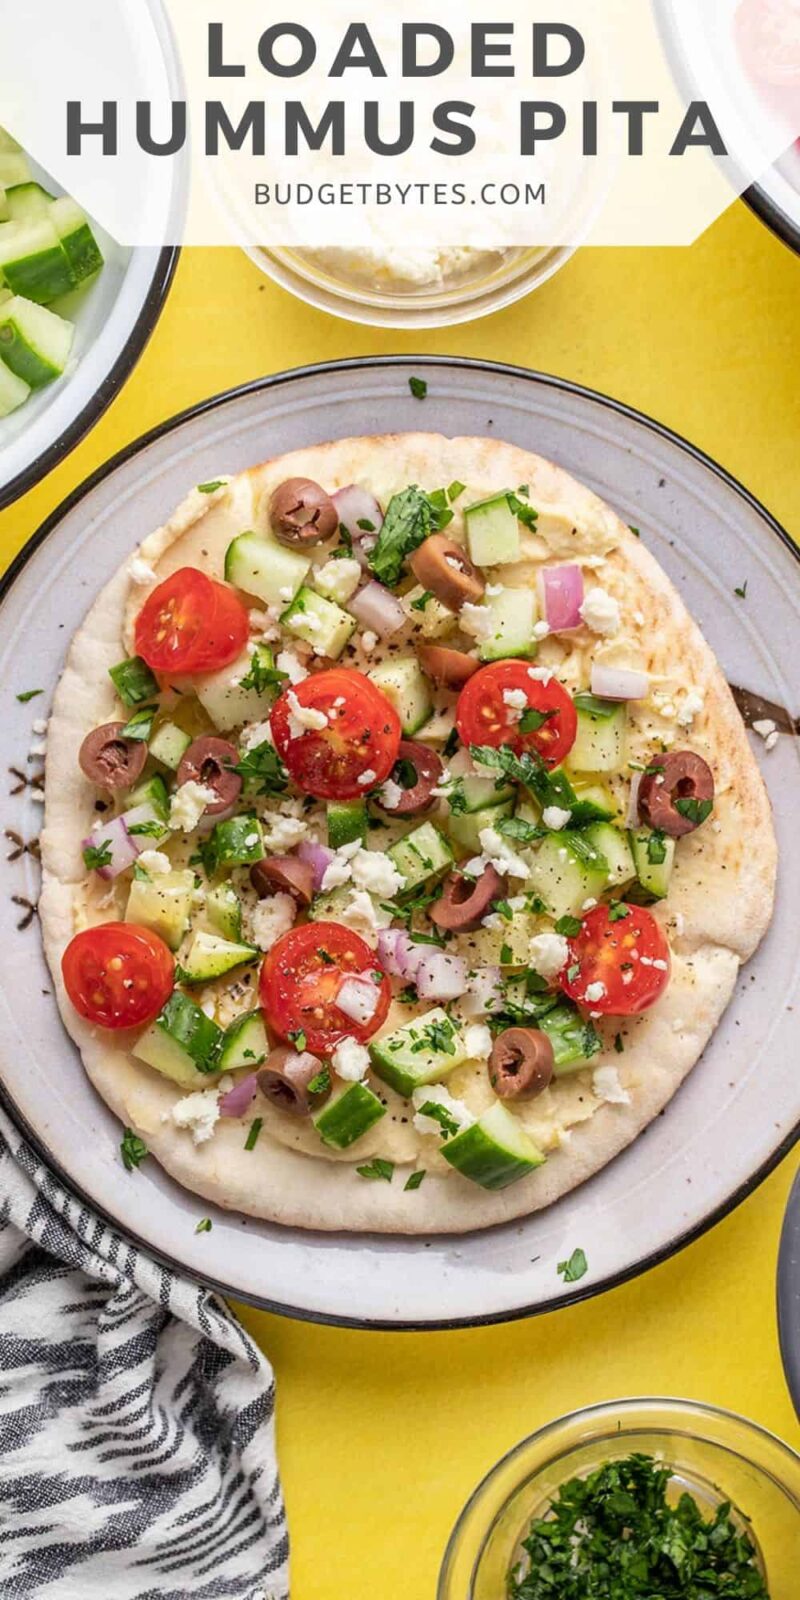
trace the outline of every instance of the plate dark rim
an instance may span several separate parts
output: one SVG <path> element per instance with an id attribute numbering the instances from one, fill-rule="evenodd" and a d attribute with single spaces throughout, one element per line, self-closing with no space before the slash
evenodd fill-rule
<path id="1" fill-rule="evenodd" d="M 786 1380 L 797 1414 L 800 1419 L 800 1172 L 795 1179 L 788 1202 L 783 1224 L 779 1253 L 777 1277 L 777 1296 L 779 1339 Z"/>
<path id="2" fill-rule="evenodd" d="M 174 278 L 180 253 L 179 247 L 169 246 L 160 251 L 150 286 L 135 326 L 113 365 L 87 404 L 68 427 L 31 463 L 0 489 L 0 511 L 8 507 L 39 482 L 74 449 L 101 418 L 133 372 L 158 323 Z"/>
<path id="3" fill-rule="evenodd" d="M 262 392 L 296 380 L 327 374 L 407 367 L 489 372 L 544 386 L 594 402 L 648 429 L 703 465 L 757 513 L 768 528 L 800 564 L 800 550 L 774 516 L 736 477 L 681 435 L 637 409 L 589 387 L 559 377 L 506 363 L 454 356 L 401 354 L 330 361 L 291 369 L 232 388 L 195 405 L 160 424 L 118 452 L 63 501 L 24 546 L 0 580 L 0 606 L 5 602 L 19 574 L 33 555 L 65 517 L 120 466 L 184 424 L 249 394 Z M 623 1270 L 546 1302 L 477 1316 L 420 1321 L 355 1318 L 311 1311 L 264 1298 L 247 1296 L 221 1281 L 194 1273 L 172 1256 L 153 1249 L 152 1243 L 125 1227 L 93 1200 L 61 1168 L 15 1106 L 4 1085 L 0 1084 L 0 1101 L 37 1154 L 67 1188 L 111 1227 L 169 1270 L 256 1309 L 315 1324 L 387 1332 L 433 1332 L 504 1324 L 555 1311 L 607 1292 L 664 1263 L 732 1213 L 770 1175 L 800 1139 L 799 1121 L 761 1166 L 698 1223 Z"/>

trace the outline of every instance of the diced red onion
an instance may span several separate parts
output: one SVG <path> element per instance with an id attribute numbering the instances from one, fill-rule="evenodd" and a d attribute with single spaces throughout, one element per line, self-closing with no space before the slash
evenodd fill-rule
<path id="1" fill-rule="evenodd" d="M 364 977 L 345 977 L 336 991 L 335 1003 L 339 1010 L 355 1023 L 363 1025 L 371 1021 L 377 1009 L 379 998 L 379 989 L 369 975 Z"/>
<path id="2" fill-rule="evenodd" d="M 147 841 L 141 841 L 136 837 L 130 837 L 124 816 L 119 816 L 98 827 L 82 841 L 82 849 L 99 849 L 107 845 L 111 857 L 107 864 L 96 869 L 98 876 L 107 881 L 114 880 L 133 865 L 142 849 L 147 848 Z"/>
<path id="3" fill-rule="evenodd" d="M 348 609 L 362 626 L 375 632 L 382 638 L 387 638 L 404 626 L 407 620 L 406 612 L 400 601 L 388 590 L 373 579 L 363 587 L 348 603 Z"/>
<path id="4" fill-rule="evenodd" d="M 500 967 L 485 967 L 476 970 L 468 980 L 468 991 L 463 1000 L 463 1010 L 468 1017 L 483 1016 L 500 1007 L 503 996 L 503 985 Z"/>
<path id="5" fill-rule="evenodd" d="M 327 869 L 334 857 L 334 852 L 329 848 L 320 844 L 304 840 L 299 846 L 297 851 L 298 857 L 312 867 L 313 877 L 313 888 L 315 892 L 319 892 Z"/>
<path id="6" fill-rule="evenodd" d="M 612 667 L 601 662 L 594 662 L 591 671 L 591 692 L 599 698 L 614 701 L 629 701 L 645 699 L 650 692 L 650 679 L 648 674 L 641 671 Z"/>
<path id="7" fill-rule="evenodd" d="M 444 951 L 427 949 L 418 963 L 415 980 L 418 995 L 422 999 L 445 1001 L 458 999 L 463 995 L 467 985 L 467 964 L 465 958 L 449 955 Z"/>
<path id="8" fill-rule="evenodd" d="M 353 542 L 353 554 L 364 571 L 368 571 L 368 552 L 372 547 L 384 522 L 383 512 L 374 496 L 360 485 L 350 485 L 338 491 L 332 497 L 340 522 L 350 535 Z M 359 523 L 367 523 L 372 526 L 368 528 L 359 527 Z"/>
<path id="9" fill-rule="evenodd" d="M 247 1112 L 257 1091 L 257 1079 L 255 1073 L 251 1073 L 236 1082 L 233 1089 L 219 1099 L 219 1112 L 222 1117 L 241 1117 Z"/>
<path id="10" fill-rule="evenodd" d="M 584 598 L 584 584 L 582 571 L 578 565 L 570 563 L 557 567 L 545 568 L 538 574 L 544 615 L 551 632 L 560 632 L 578 629 L 583 625 L 580 611 Z"/>
<path id="11" fill-rule="evenodd" d="M 639 772 L 635 772 L 632 780 L 626 822 L 627 826 L 633 828 L 638 827 L 640 822 L 638 806 L 638 798 L 640 785 L 644 774 Z"/>
<path id="12" fill-rule="evenodd" d="M 378 950 L 381 966 L 388 974 L 407 982 L 413 981 L 426 947 L 414 942 L 408 931 L 401 929 L 387 929 L 380 932 L 378 940 Z"/>

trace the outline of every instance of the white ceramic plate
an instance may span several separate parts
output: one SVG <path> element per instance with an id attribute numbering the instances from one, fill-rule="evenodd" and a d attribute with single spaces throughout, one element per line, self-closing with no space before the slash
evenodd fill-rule
<path id="1" fill-rule="evenodd" d="M 304 1317 L 357 1325 L 428 1327 L 509 1319 L 597 1292 L 661 1260 L 719 1218 L 752 1189 L 800 1134 L 800 1091 L 792 1004 L 800 1004 L 795 910 L 800 900 L 800 860 L 796 831 L 797 742 L 785 737 L 763 761 L 782 844 L 781 890 L 775 923 L 757 959 L 742 975 L 734 1000 L 701 1062 L 665 1113 L 616 1162 L 548 1212 L 492 1231 L 461 1238 L 399 1239 L 323 1236 L 242 1220 L 212 1209 L 213 1232 L 194 1234 L 207 1203 L 181 1190 L 151 1161 L 129 1176 L 119 1160 L 119 1125 L 95 1095 L 57 1016 L 36 926 L 17 932 L 21 909 L 10 896 L 37 896 L 36 862 L 28 855 L 6 865 L 0 907 L 0 944 L 5 952 L 0 1011 L 0 1058 L 6 1101 L 54 1168 L 93 1206 L 160 1257 L 242 1299 Z M 800 621 L 798 556 L 781 530 L 746 492 L 689 446 L 645 418 L 595 393 L 518 369 L 436 358 L 381 358 L 291 372 L 209 402 L 145 438 L 105 468 L 54 515 L 6 578 L 0 617 L 0 681 L 3 685 L 2 759 L 26 770 L 32 720 L 45 713 L 69 640 L 99 588 L 142 536 L 160 524 L 191 486 L 292 448 L 352 434 L 423 428 L 504 438 L 558 461 L 598 491 L 643 535 L 699 619 L 731 680 L 800 710 L 796 643 Z M 5 803 L 4 823 L 28 840 L 36 834 L 41 814 L 25 790 Z M 573 1289 L 563 1286 L 556 1265 L 580 1245 L 587 1253 L 590 1273 Z M 422 371 L 429 385 L 424 404 L 411 397 L 407 379 Z M 15 692 L 40 685 L 47 694 L 21 707 Z M 732 591 L 748 579 L 745 603 Z"/>
<path id="2" fill-rule="evenodd" d="M 0 419 L 0 509 L 14 501 L 58 464 L 98 420 L 129 377 L 156 326 L 177 265 L 178 249 L 171 247 L 122 249 L 99 228 L 95 229 L 105 257 L 104 269 L 64 312 L 77 326 L 68 369 L 62 378 L 35 393 L 10 418 Z M 114 19 L 121 51 L 135 44 L 145 81 L 161 82 L 165 75 L 178 98 L 179 71 L 168 23 L 161 0 L 146 0 L 138 10 L 117 7 Z M 158 239 L 180 239 L 184 206 L 184 174 L 179 170 L 173 183 L 165 181 L 158 193 Z M 33 162 L 34 176 L 49 189 L 58 190 L 47 173 Z"/>

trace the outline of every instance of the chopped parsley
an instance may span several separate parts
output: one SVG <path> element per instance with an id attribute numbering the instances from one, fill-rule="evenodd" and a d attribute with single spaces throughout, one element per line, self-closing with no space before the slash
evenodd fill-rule
<path id="1" fill-rule="evenodd" d="M 532 823 L 521 817 L 509 817 L 500 819 L 497 825 L 497 832 L 504 836 L 525 844 L 531 843 L 545 836 L 548 831 L 544 826 Z"/>
<path id="2" fill-rule="evenodd" d="M 532 507 L 519 498 L 519 493 L 527 492 L 527 486 L 523 486 L 517 495 L 511 491 L 507 497 L 509 506 L 511 510 L 523 524 L 527 528 L 534 531 L 538 520 L 538 512 Z"/>
<path id="3" fill-rule="evenodd" d="M 504 921 L 511 922 L 513 919 L 513 910 L 507 899 L 499 899 L 492 904 L 492 911 L 500 916 Z"/>
<path id="4" fill-rule="evenodd" d="M 306 1032 L 301 1029 L 288 1032 L 287 1036 L 288 1040 L 294 1045 L 299 1053 L 305 1052 L 307 1043 Z"/>
<path id="5" fill-rule="evenodd" d="M 562 1277 L 565 1283 L 572 1283 L 580 1281 L 586 1274 L 588 1270 L 587 1258 L 582 1248 L 576 1248 L 569 1259 L 558 1263 L 557 1270 Z"/>
<path id="6" fill-rule="evenodd" d="M 198 492 L 207 495 L 213 494 L 222 488 L 226 486 L 225 480 L 215 480 L 204 484 L 198 485 Z"/>
<path id="7" fill-rule="evenodd" d="M 27 703 L 44 693 L 44 689 L 33 689 L 18 693 L 16 696 L 17 701 L 23 704 Z"/>
<path id="8" fill-rule="evenodd" d="M 745 599 L 747 595 L 748 584 L 749 580 L 745 580 L 742 585 L 735 587 L 734 594 L 741 599 Z"/>
<path id="9" fill-rule="evenodd" d="M 423 612 L 429 603 L 434 597 L 432 591 L 427 590 L 415 600 L 411 602 L 410 609 L 419 612 Z"/>
<path id="10" fill-rule="evenodd" d="M 611 900 L 609 907 L 608 916 L 611 923 L 626 919 L 630 914 L 630 907 L 624 903 Z"/>
<path id="11" fill-rule="evenodd" d="M 617 1032 L 614 1038 L 614 1048 L 617 1053 L 624 1053 L 624 1041 L 621 1033 Z"/>
<path id="12" fill-rule="evenodd" d="M 395 1168 L 394 1163 L 382 1158 L 376 1158 L 371 1162 L 356 1168 L 358 1175 L 368 1180 L 375 1181 L 384 1181 L 391 1184 Z"/>
<path id="13" fill-rule="evenodd" d="M 164 824 L 156 820 L 151 820 L 145 822 L 129 825 L 127 831 L 131 836 L 140 837 L 138 836 L 158 839 L 162 838 L 166 830 Z"/>
<path id="14" fill-rule="evenodd" d="M 448 1138 L 452 1137 L 459 1132 L 459 1123 L 447 1109 L 444 1105 L 434 1101 L 427 1101 L 420 1107 L 420 1114 L 428 1117 L 438 1123 L 443 1135 Z"/>
<path id="15" fill-rule="evenodd" d="M 557 769 L 551 772 L 536 751 L 528 749 L 518 755 L 507 746 L 495 747 L 471 745 L 471 752 L 474 762 L 501 772 L 507 777 L 529 789 L 544 809 L 552 806 L 570 811 L 570 829 L 583 828 L 596 821 L 607 821 L 609 816 L 608 810 L 592 801 L 579 799 L 564 773 Z"/>
<path id="16" fill-rule="evenodd" d="M 288 680 L 288 675 L 275 667 L 270 652 L 257 647 L 253 654 L 248 672 L 239 682 L 242 690 L 251 690 L 260 695 L 273 687 L 279 687 Z"/>
<path id="17" fill-rule="evenodd" d="M 414 1191 L 420 1188 L 426 1176 L 426 1169 L 420 1169 L 411 1174 L 404 1186 L 404 1192 Z"/>
<path id="18" fill-rule="evenodd" d="M 97 846 L 86 846 L 83 851 L 83 860 L 87 868 L 91 870 L 98 870 L 112 864 L 112 844 L 109 839 L 105 839 Z"/>
<path id="19" fill-rule="evenodd" d="M 572 937 L 577 936 L 581 931 L 582 923 L 579 918 L 569 915 L 563 915 L 555 924 L 555 932 L 560 935 L 567 937 Z"/>
<path id="20" fill-rule="evenodd" d="M 431 532 L 439 531 L 452 521 L 453 514 L 448 506 L 445 491 L 440 490 L 428 495 L 416 485 L 412 485 L 392 497 L 374 547 L 369 556 L 369 565 L 374 576 L 388 587 L 394 587 L 401 577 L 406 559 L 421 545 Z"/>
<path id="21" fill-rule="evenodd" d="M 448 735 L 443 747 L 443 754 L 446 759 L 452 758 L 457 752 L 460 746 L 460 739 L 457 728 L 454 726 Z"/>
<path id="22" fill-rule="evenodd" d="M 409 386 L 412 396 L 420 400 L 426 398 L 428 391 L 428 386 L 426 381 L 415 376 L 409 377 Z"/>
<path id="23" fill-rule="evenodd" d="M 713 810 L 713 801 L 709 799 L 700 800 L 694 797 L 680 797 L 675 800 L 675 810 L 698 826 L 706 820 Z"/>
<path id="24" fill-rule="evenodd" d="M 154 721 L 159 709 L 158 705 L 149 705 L 139 708 L 121 730 L 120 737 L 137 742 L 148 742 L 152 734 Z"/>
<path id="25" fill-rule="evenodd" d="M 666 842 L 663 832 L 656 830 L 650 834 L 647 843 L 647 856 L 649 864 L 658 865 L 665 863 L 667 852 Z"/>
<path id="26" fill-rule="evenodd" d="M 256 1117 L 251 1124 L 244 1147 L 245 1151 L 251 1152 L 255 1147 L 263 1125 L 263 1118 Z"/>
<path id="27" fill-rule="evenodd" d="M 141 1163 L 149 1153 L 148 1149 L 143 1140 L 136 1135 L 131 1128 L 126 1126 L 120 1146 L 120 1151 L 125 1169 L 129 1172 L 139 1168 Z"/>
<path id="28" fill-rule="evenodd" d="M 415 1042 L 411 1047 L 412 1053 L 419 1053 L 424 1050 L 451 1055 L 456 1053 L 455 1039 L 457 1030 L 451 1020 L 448 1018 L 427 1023 L 416 1035 Z"/>
<path id="29" fill-rule="evenodd" d="M 467 485 L 455 479 L 449 486 L 447 490 L 447 497 L 451 504 L 459 498 L 465 491 Z"/>
<path id="30" fill-rule="evenodd" d="M 632 525 L 628 525 L 631 532 L 635 537 L 640 538 L 641 536 L 640 530 L 638 526 Z"/>
<path id="31" fill-rule="evenodd" d="M 357 526 L 361 531 L 370 533 L 375 531 L 376 526 L 369 518 L 361 518 L 357 520 Z"/>
<path id="32" fill-rule="evenodd" d="M 267 740 L 242 755 L 240 761 L 231 769 L 248 782 L 258 786 L 257 793 L 266 795 L 284 793 L 288 786 L 288 774 L 274 746 Z"/>
<path id="33" fill-rule="evenodd" d="M 212 1229 L 212 1223 L 210 1218 L 206 1217 L 198 1222 L 195 1228 L 195 1234 L 209 1233 Z"/>
<path id="34" fill-rule="evenodd" d="M 556 714 L 555 710 L 541 711 L 529 706 L 523 711 L 518 724 L 519 733 L 525 734 L 539 731 L 544 724 Z"/>
<path id="35" fill-rule="evenodd" d="M 510 946 L 504 942 L 501 947 L 500 954 L 500 965 L 512 965 L 514 960 L 514 955 Z"/>
<path id="36" fill-rule="evenodd" d="M 308 1090 L 310 1094 L 321 1094 L 325 1093 L 330 1089 L 331 1083 L 331 1075 L 328 1067 L 323 1067 L 322 1070 L 311 1079 L 308 1085 Z"/>
<path id="37" fill-rule="evenodd" d="M 688 1492 L 676 1494 L 670 1466 L 641 1453 L 609 1461 L 586 1477 L 573 1477 L 559 1488 L 544 1516 L 534 1518 L 523 1542 L 525 1557 L 508 1577 L 508 1600 L 633 1600 L 765 1600 L 770 1600 L 758 1566 L 757 1552 L 748 1530 L 734 1522 L 728 1502 L 717 1506 L 713 1513 L 702 1508 Z"/>
<path id="38" fill-rule="evenodd" d="M 353 554 L 353 541 L 350 533 L 347 527 L 342 523 L 339 524 L 339 533 L 340 543 L 333 552 L 332 557 L 334 559 L 352 558 Z M 369 531 L 373 531 L 373 527 L 370 523 Z"/>

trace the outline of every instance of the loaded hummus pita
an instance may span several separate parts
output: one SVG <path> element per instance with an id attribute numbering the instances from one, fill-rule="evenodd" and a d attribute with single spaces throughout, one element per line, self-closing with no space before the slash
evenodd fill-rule
<path id="1" fill-rule="evenodd" d="M 411 1233 L 472 1230 L 546 1207 L 617 1155 L 663 1108 L 701 1054 L 771 918 L 777 857 L 769 804 L 733 701 L 710 650 L 655 560 L 610 509 L 556 466 L 500 442 L 416 434 L 332 442 L 199 487 L 103 590 L 73 642 L 55 700 L 48 742 L 41 919 L 62 1014 L 95 1086 L 122 1121 L 127 1162 L 149 1150 L 183 1185 L 223 1206 L 295 1226 Z"/>

